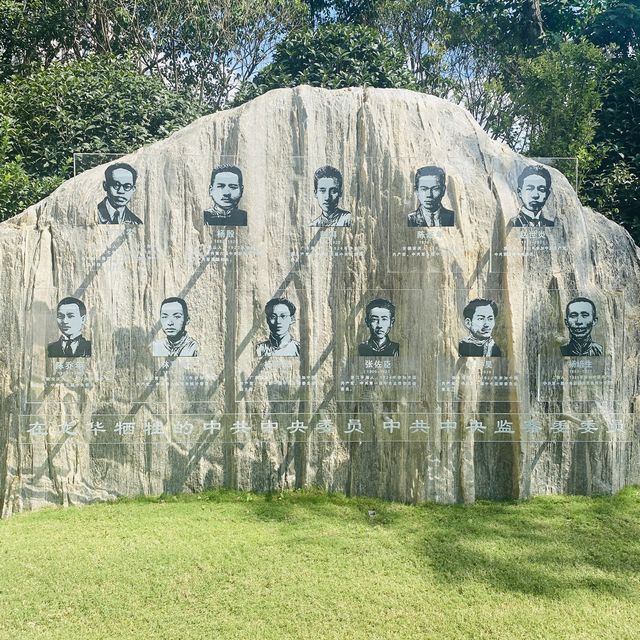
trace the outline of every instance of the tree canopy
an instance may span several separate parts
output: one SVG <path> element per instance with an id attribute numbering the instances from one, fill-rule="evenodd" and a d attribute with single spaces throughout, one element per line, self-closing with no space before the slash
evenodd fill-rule
<path id="1" fill-rule="evenodd" d="M 303 26 L 307 17 L 307 7 L 299 0 L 182 0 L 178 4 L 172 0 L 34 0 L 26 3 L 21 0 L 0 0 L 0 77 L 24 74 L 39 66 L 47 66 L 55 61 L 63 63 L 82 60 L 92 55 L 126 56 L 133 61 L 140 73 L 159 77 L 169 89 L 186 93 L 201 104 L 214 110 L 223 107 L 236 86 L 251 77 L 270 56 L 276 44 L 289 32 Z"/>
<path id="2" fill-rule="evenodd" d="M 13 214 L 68 175 L 68 162 L 74 151 L 123 151 L 164 135 L 196 115 L 241 103 L 272 88 L 304 83 L 331 88 L 359 85 L 409 88 L 437 95 L 466 107 L 490 135 L 531 156 L 574 156 L 580 159 L 580 197 L 623 224 L 640 240 L 638 132 L 638 57 L 640 26 L 640 0 L 182 0 L 18 0 L 0 0 L 0 189 L 13 194 L 0 215 Z"/>
<path id="3" fill-rule="evenodd" d="M 402 55 L 385 37 L 374 29 L 361 25 L 351 26 L 336 24 L 326 24 L 316 29 L 308 28 L 293 33 L 277 46 L 272 63 L 259 72 L 253 80 L 242 87 L 236 100 L 236 104 L 278 87 L 291 87 L 304 84 L 332 89 L 365 85 L 383 88 L 417 88 L 414 76 L 406 66 Z"/>
<path id="4" fill-rule="evenodd" d="M 54 63 L 23 77 L 17 75 L 0 86 L 0 215 L 5 218 L 15 214 L 47 193 L 72 173 L 74 153 L 126 153 L 149 142 L 163 138 L 203 113 L 198 104 L 165 87 L 159 79 L 139 73 L 131 62 L 107 56 L 90 58 L 70 64 Z"/>

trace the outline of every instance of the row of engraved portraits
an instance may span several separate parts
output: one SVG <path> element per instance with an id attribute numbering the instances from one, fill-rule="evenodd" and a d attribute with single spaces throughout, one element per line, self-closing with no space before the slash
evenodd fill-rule
<path id="1" fill-rule="evenodd" d="M 447 175 L 443 168 L 433 165 L 418 167 L 413 176 L 414 203 L 407 203 L 405 220 L 407 227 L 454 227 L 456 220 L 456 212 L 451 204 L 447 205 Z M 212 203 L 203 212 L 203 225 L 241 227 L 250 225 L 251 213 L 242 208 L 242 199 L 245 192 L 245 177 L 240 167 L 229 164 L 222 164 L 214 167 L 211 173 L 208 191 Z M 118 162 L 108 166 L 105 171 L 103 185 L 104 197 L 97 205 L 97 223 L 102 224 L 143 224 L 143 218 L 135 212 L 135 194 L 138 181 L 138 171 L 128 163 Z M 551 175 L 548 169 L 541 165 L 529 165 L 521 171 L 514 186 L 521 206 L 510 218 L 510 225 L 516 227 L 554 227 L 556 218 L 546 214 L 545 207 L 551 195 Z M 313 175 L 313 193 L 316 201 L 315 210 L 310 216 L 307 224 L 312 227 L 327 228 L 352 227 L 353 215 L 342 202 L 346 184 L 342 172 L 333 166 L 325 165 L 316 169 Z"/>
<path id="2" fill-rule="evenodd" d="M 500 306 L 495 300 L 487 297 L 470 299 L 463 308 L 457 352 L 460 358 L 474 357 L 495 358 L 504 356 L 506 351 L 500 337 L 494 334 L 500 312 Z M 400 357 L 403 352 L 412 350 L 412 345 L 394 338 L 394 327 L 399 313 L 392 299 L 378 297 L 368 300 L 364 308 L 364 325 L 358 332 L 362 339 L 357 345 L 357 355 L 365 357 Z M 276 297 L 267 301 L 264 307 L 264 332 L 254 345 L 255 354 L 260 358 L 283 357 L 293 358 L 301 356 L 301 343 L 295 332 L 297 305 L 285 297 Z M 154 357 L 195 357 L 199 355 L 201 337 L 191 335 L 189 324 L 191 318 L 187 302 L 182 298 L 176 296 L 164 298 L 159 309 L 159 321 L 161 333 L 149 348 Z M 598 309 L 591 297 L 575 296 L 567 301 L 564 310 L 565 342 L 559 345 L 557 355 L 562 357 L 603 356 L 604 348 L 594 335 L 598 324 Z M 81 299 L 70 296 L 59 300 L 56 307 L 56 320 L 59 337 L 47 345 L 47 356 L 51 358 L 92 357 L 92 346 L 87 330 L 87 307 Z M 407 314 L 415 313 L 416 309 L 404 309 Z"/>

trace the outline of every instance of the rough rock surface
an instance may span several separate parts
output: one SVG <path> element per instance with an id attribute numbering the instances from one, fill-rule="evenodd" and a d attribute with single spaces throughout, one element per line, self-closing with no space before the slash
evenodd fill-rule
<path id="1" fill-rule="evenodd" d="M 431 96 L 400 90 L 355 89 L 331 91 L 303 87 L 273 91 L 241 107 L 202 118 L 169 138 L 122 158 L 138 170 L 137 189 L 129 204 L 144 225 L 96 225 L 96 204 L 103 199 L 104 166 L 86 171 L 22 214 L 0 225 L 0 316 L 0 511 L 4 516 L 50 504 L 79 504 L 126 495 L 173 493 L 221 486 L 262 491 L 315 484 L 337 491 L 407 500 L 466 501 L 556 493 L 609 493 L 640 480 L 639 422 L 640 266 L 638 250 L 624 229 L 581 205 L 566 177 L 552 169 L 552 194 L 545 209 L 557 224 L 537 237 L 525 238 L 507 223 L 518 211 L 517 176 L 531 161 L 492 141 L 463 109 Z M 211 205 L 208 190 L 212 166 L 225 163 L 241 166 L 245 180 L 241 208 L 249 212 L 247 228 L 205 227 L 202 212 Z M 446 170 L 445 206 L 456 211 L 454 228 L 408 229 L 405 216 L 417 206 L 412 182 L 416 168 L 434 164 Z M 189 333 L 201 344 L 198 357 L 165 361 L 151 356 L 150 343 L 159 336 L 159 304 L 168 296 L 179 296 L 189 303 Z M 462 308 L 473 297 L 494 298 L 500 305 L 494 336 L 505 357 L 457 359 L 457 341 L 465 335 Z M 606 349 L 602 358 L 558 359 L 558 347 L 565 341 L 564 306 L 574 296 L 587 296 L 598 304 L 598 321 L 592 336 Z M 56 301 L 73 294 L 87 304 L 86 334 L 92 341 L 92 358 L 46 358 L 46 345 L 57 338 Z M 257 359 L 256 344 L 268 337 L 263 305 L 277 294 L 289 298 L 298 308 L 292 334 L 301 344 L 300 358 Z M 352 212 L 353 227 L 325 231 L 308 225 L 319 213 L 313 190 L 313 172 L 323 164 L 339 168 L 345 180 L 340 206 Z M 400 358 L 357 358 L 357 345 L 369 336 L 363 321 L 365 303 L 380 296 L 396 304 L 396 322 L 390 334 L 400 345 Z M 495 380 L 487 386 L 477 381 L 483 374 Z M 397 375 L 390 384 L 376 376 Z"/>

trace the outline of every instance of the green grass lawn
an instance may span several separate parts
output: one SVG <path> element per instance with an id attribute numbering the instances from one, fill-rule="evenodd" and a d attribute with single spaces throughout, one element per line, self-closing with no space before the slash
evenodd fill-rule
<path id="1" fill-rule="evenodd" d="M 640 639 L 640 489 L 634 487 L 611 498 L 544 498 L 521 503 L 480 503 L 470 506 L 404 505 L 363 498 L 352 499 L 311 490 L 267 496 L 235 492 L 218 492 L 174 498 L 132 501 L 19 515 L 0 523 L 0 638 L 123 639 L 248 638 L 252 639 L 393 638 L 403 639 L 522 638 Z"/>

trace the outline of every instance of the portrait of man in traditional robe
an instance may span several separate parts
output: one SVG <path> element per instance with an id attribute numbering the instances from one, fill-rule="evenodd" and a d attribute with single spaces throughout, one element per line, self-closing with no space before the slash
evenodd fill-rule
<path id="1" fill-rule="evenodd" d="M 216 226 L 247 226 L 247 212 L 238 207 L 244 191 L 243 174 L 239 167 L 232 165 L 219 165 L 214 168 L 211 175 L 209 190 L 209 194 L 212 200 L 212 207 L 204 211 L 204 224 Z"/>
<path id="2" fill-rule="evenodd" d="M 165 338 L 155 340 L 152 345 L 152 352 L 154 357 L 194 357 L 198 355 L 199 345 L 192 337 L 187 334 L 187 325 L 190 319 L 186 302 L 182 299 L 177 297 L 168 297 L 161 303 L 160 312 L 160 321 L 162 330 Z"/>
<path id="3" fill-rule="evenodd" d="M 352 222 L 351 213 L 343 209 L 338 206 L 343 193 L 343 176 L 339 170 L 331 166 L 326 165 L 316 170 L 314 174 L 314 195 L 321 211 L 320 215 L 311 222 L 310 226 L 315 227 L 352 227 Z"/>
<path id="4" fill-rule="evenodd" d="M 256 347 L 256 356 L 263 357 L 283 356 L 288 357 L 300 357 L 300 344 L 292 336 L 290 332 L 291 326 L 295 322 L 296 308 L 294 304 L 285 298 L 280 297 L 269 300 L 265 306 L 265 315 L 270 334 L 267 340 L 259 343 Z"/>

